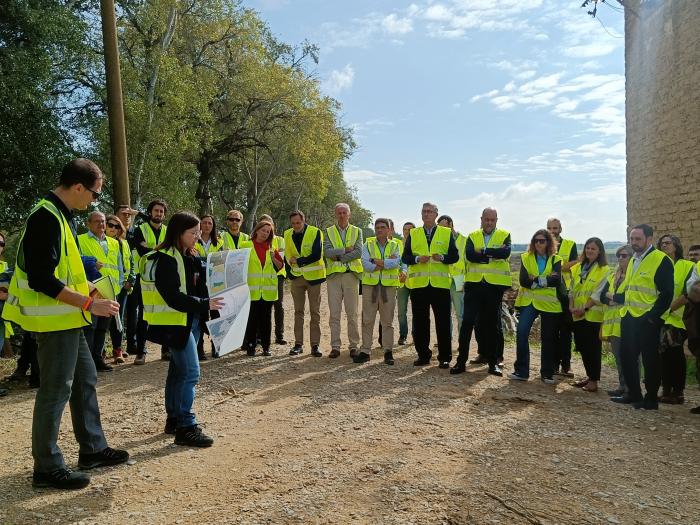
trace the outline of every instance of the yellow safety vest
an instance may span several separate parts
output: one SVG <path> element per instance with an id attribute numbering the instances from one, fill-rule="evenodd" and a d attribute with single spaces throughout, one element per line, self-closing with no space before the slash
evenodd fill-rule
<path id="1" fill-rule="evenodd" d="M 98 270 L 101 275 L 105 277 L 111 277 L 115 296 L 120 292 L 119 277 L 119 262 L 120 244 L 116 239 L 106 236 L 106 240 L 108 249 L 106 256 L 100 242 L 89 234 L 85 233 L 78 236 L 78 244 L 82 255 L 95 257 L 98 262 L 102 263 L 102 268 Z"/>
<path id="2" fill-rule="evenodd" d="M 400 268 L 398 267 L 388 270 L 376 269 L 372 272 L 364 272 L 362 278 L 362 285 L 375 285 L 380 284 L 389 287 L 400 287 L 399 278 Z M 401 252 L 401 247 L 398 240 L 392 239 L 388 239 L 383 254 L 375 237 L 371 237 L 365 242 L 370 258 L 377 259 L 387 260 L 394 254 L 400 262 Z"/>
<path id="3" fill-rule="evenodd" d="M 275 235 L 273 240 L 272 245 L 273 250 L 277 250 L 284 261 L 285 249 L 285 240 L 283 237 Z M 285 266 L 283 266 L 277 273 L 278 276 L 286 277 L 287 275 Z"/>
<path id="4" fill-rule="evenodd" d="M 521 286 L 519 289 L 515 304 L 516 307 L 523 307 L 532 304 L 538 311 L 552 313 L 562 313 L 561 304 L 557 296 L 557 291 L 555 287 L 537 288 L 525 288 Z M 535 254 L 528 252 L 521 253 L 521 263 L 530 275 L 546 277 L 552 273 L 554 265 L 562 259 L 557 255 L 553 255 L 548 257 L 544 271 L 540 273 Z"/>
<path id="5" fill-rule="evenodd" d="M 604 309 L 604 315 L 601 335 L 605 338 L 614 337 L 621 337 L 621 317 L 620 313 L 621 309 L 621 305 L 606 305 Z M 614 275 L 612 272 L 608 277 L 609 291 L 613 294 L 623 293 L 624 289 L 624 278 L 616 290 L 614 287 Z"/>
<path id="6" fill-rule="evenodd" d="M 5 321 L 4 326 L 4 333 L 6 338 L 8 338 L 15 334 L 10 323 Z M 3 273 L 7 271 L 8 267 L 8 263 L 5 261 L 0 261 L 0 273 Z M 1 327 L 0 325 L 0 329 L 3 329 L 2 325 Z"/>
<path id="7" fill-rule="evenodd" d="M 466 260 L 466 267 L 465 282 L 480 282 L 483 280 L 490 284 L 508 287 L 512 286 L 512 277 L 510 267 L 509 259 L 490 259 L 488 264 L 473 263 Z M 511 234 L 504 230 L 497 229 L 493 231 L 487 246 L 485 243 L 483 230 L 479 229 L 469 234 L 469 238 L 472 242 L 475 250 L 483 250 L 486 248 L 500 248 Z"/>
<path id="8" fill-rule="evenodd" d="M 397 238 L 391 238 L 394 240 L 399 244 L 400 249 L 399 253 L 401 258 L 403 256 L 404 246 L 404 240 Z M 399 288 L 404 288 L 405 286 L 405 282 L 400 282 L 399 284 Z M 401 267 L 398 272 L 401 273 Z"/>
<path id="9" fill-rule="evenodd" d="M 459 254 L 459 258 L 458 262 L 450 265 L 450 275 L 455 276 L 464 275 L 466 270 L 466 260 L 465 256 L 467 240 L 467 237 L 459 233 L 455 241 L 458 249 Z"/>
<path id="10" fill-rule="evenodd" d="M 293 229 L 289 229 L 284 232 L 284 240 L 286 248 L 285 253 L 285 258 L 289 263 L 289 258 L 293 257 L 297 258 L 310 256 L 313 248 L 313 245 L 317 235 L 320 235 L 321 247 L 323 244 L 323 233 L 317 228 L 310 225 L 306 225 L 306 230 L 302 240 L 301 253 L 299 253 L 292 239 Z M 295 264 L 290 264 L 292 276 L 302 276 L 308 281 L 318 280 L 326 277 L 326 271 L 322 248 L 321 258 L 306 265 L 301 267 Z"/>
<path id="11" fill-rule="evenodd" d="M 609 266 L 600 267 L 596 261 L 587 273 L 585 280 L 581 283 L 581 263 L 579 262 L 572 266 L 571 270 L 572 278 L 572 286 L 571 291 L 574 301 L 574 307 L 582 309 L 591 297 L 599 285 L 607 278 L 610 271 Z M 583 318 L 575 318 L 574 321 L 579 321 L 584 319 L 591 322 L 602 323 L 604 316 L 604 308 L 602 304 L 596 304 L 586 312 Z"/>
<path id="12" fill-rule="evenodd" d="M 261 264 L 256 252 L 252 240 L 244 241 L 239 244 L 239 249 L 250 248 L 248 264 L 248 272 L 247 281 L 250 292 L 250 300 L 262 300 L 272 302 L 278 300 L 277 271 L 272 261 L 271 252 L 274 248 L 268 249 L 266 253 L 266 258 L 264 268 Z"/>
<path id="13" fill-rule="evenodd" d="M 7 271 L 9 265 L 8 264 L 6 261 L 0 261 L 0 273 L 3 273 Z"/>
<path id="14" fill-rule="evenodd" d="M 657 298 L 658 294 L 654 280 L 655 274 L 664 259 L 669 257 L 657 248 L 654 248 L 639 262 L 635 272 L 633 267 L 634 260 L 630 260 L 626 273 L 625 282 L 625 303 L 621 309 L 621 316 L 624 317 L 628 312 L 635 318 L 640 317 L 651 310 Z"/>
<path id="15" fill-rule="evenodd" d="M 153 250 L 158 243 L 150 223 L 143 223 L 139 226 L 146 244 L 146 248 Z M 136 272 L 138 274 L 141 268 L 140 261 L 140 257 L 137 250 L 134 247 L 132 254 Z M 160 243 L 164 240 L 167 229 L 166 225 L 161 225 L 160 231 L 162 232 L 159 237 Z"/>
<path id="16" fill-rule="evenodd" d="M 128 242 L 124 239 L 119 239 L 120 247 L 120 251 L 122 258 L 124 274 L 125 282 L 131 270 L 131 262 L 130 251 Z"/>
<path id="17" fill-rule="evenodd" d="M 563 263 L 568 263 L 570 260 L 571 253 L 576 243 L 572 240 L 562 238 L 558 250 L 557 254 L 561 257 Z M 570 269 L 567 271 L 562 271 L 563 280 L 566 286 L 567 290 L 571 290 L 571 273 Z"/>
<path id="18" fill-rule="evenodd" d="M 327 236 L 334 249 L 343 249 L 348 247 L 353 248 L 359 238 L 361 241 L 362 233 L 359 227 L 349 224 L 347 229 L 344 244 L 338 228 L 336 224 L 326 229 Z M 340 273 L 345 271 L 346 267 L 346 263 L 326 258 L 326 274 L 331 275 L 334 273 Z M 363 270 L 361 258 L 357 258 L 347 263 L 349 270 L 357 274 L 361 274 Z"/>
<path id="19" fill-rule="evenodd" d="M 19 324 L 25 331 L 36 332 L 53 332 L 84 327 L 92 323 L 89 312 L 83 312 L 81 308 L 67 304 L 30 288 L 27 273 L 16 263 L 15 270 L 9 286 L 8 297 L 3 310 L 3 319 Z M 67 220 L 51 201 L 43 199 L 30 211 L 30 216 L 39 209 L 45 209 L 55 216 L 59 223 L 61 231 L 60 245 L 62 246 L 58 263 L 53 275 L 69 288 L 85 296 L 89 296 L 89 287 L 79 250 Z M 22 249 L 22 243 L 26 230 L 26 224 L 20 239 L 18 255 Z"/>
<path id="20" fill-rule="evenodd" d="M 157 290 L 155 282 L 155 270 L 157 263 L 153 257 L 156 252 L 172 257 L 176 260 L 180 284 L 179 289 L 181 293 L 186 294 L 186 276 L 183 257 L 176 248 L 151 252 L 144 256 L 145 262 L 142 263 L 141 284 L 143 307 L 143 318 L 148 324 L 156 326 L 187 326 L 187 313 L 171 308 L 165 301 Z"/>
<path id="21" fill-rule="evenodd" d="M 408 272 L 406 282 L 406 286 L 410 289 L 424 288 L 430 285 L 436 288 L 448 289 L 452 286 L 449 265 L 431 259 L 426 263 L 420 263 L 408 265 Z M 413 228 L 410 233 L 411 249 L 414 256 L 430 256 L 434 254 L 447 255 L 452 234 L 449 228 L 437 225 L 429 246 L 424 227 Z"/>
<path id="22" fill-rule="evenodd" d="M 688 275 L 692 271 L 695 264 L 691 261 L 684 259 L 678 259 L 674 265 L 674 302 L 684 291 L 686 282 Z M 670 313 L 670 308 L 662 317 L 666 324 L 685 330 L 686 328 L 683 319 L 683 314 L 686 306 L 683 306 Z"/>
<path id="23" fill-rule="evenodd" d="M 212 241 L 206 249 L 205 246 L 199 239 L 195 245 L 195 247 L 200 257 L 206 259 L 209 253 L 213 253 L 224 250 L 224 240 L 222 236 L 218 236 L 218 241 L 215 245 Z"/>
<path id="24" fill-rule="evenodd" d="M 222 232 L 221 237 L 224 241 L 224 250 L 235 250 L 241 248 L 241 243 L 245 241 L 249 241 L 250 239 L 249 235 L 242 232 L 239 232 L 238 242 L 238 246 L 237 246 L 233 236 L 229 231 L 227 231 L 223 233 Z"/>

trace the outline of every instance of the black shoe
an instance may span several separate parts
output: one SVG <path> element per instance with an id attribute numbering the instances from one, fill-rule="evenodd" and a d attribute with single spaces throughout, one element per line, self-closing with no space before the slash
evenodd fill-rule
<path id="1" fill-rule="evenodd" d="M 109 372 L 113 371 L 113 367 L 104 362 L 104 360 L 99 360 L 95 362 L 96 370 L 98 371 L 105 372 Z"/>
<path id="2" fill-rule="evenodd" d="M 396 343 L 400 346 L 405 345 L 406 343 L 406 338 L 399 338 L 398 342 Z"/>
<path id="3" fill-rule="evenodd" d="M 689 412 L 692 414 L 700 414 L 700 406 L 690 409 Z"/>
<path id="4" fill-rule="evenodd" d="M 202 353 L 198 355 L 198 360 L 200 361 L 204 361 L 208 360 L 208 359 L 205 353 Z"/>
<path id="5" fill-rule="evenodd" d="M 20 382 L 24 380 L 28 371 L 28 368 L 20 368 L 18 367 L 11 375 L 6 378 L 6 381 L 13 382 Z"/>
<path id="6" fill-rule="evenodd" d="M 610 397 L 620 397 L 624 395 L 625 391 L 624 389 L 617 389 L 613 390 L 608 390 L 607 393 Z"/>
<path id="7" fill-rule="evenodd" d="M 388 351 L 384 353 L 384 363 L 388 365 L 394 365 L 395 361 L 394 360 L 392 351 Z"/>
<path id="8" fill-rule="evenodd" d="M 658 410 L 659 407 L 658 400 L 651 400 L 646 399 L 634 402 L 632 405 L 637 410 L 641 409 L 646 410 Z"/>
<path id="9" fill-rule="evenodd" d="M 269 348 L 265 349 L 263 349 L 262 355 L 265 356 L 271 356 L 272 354 Z"/>
<path id="10" fill-rule="evenodd" d="M 470 363 L 471 364 L 488 364 L 488 359 L 485 357 L 481 355 L 478 355 L 476 358 L 471 360 Z"/>
<path id="11" fill-rule="evenodd" d="M 500 377 L 504 376 L 503 375 L 502 369 L 497 365 L 490 365 L 488 370 L 488 374 Z"/>
<path id="12" fill-rule="evenodd" d="M 257 349 L 253 346 L 249 346 L 251 347 L 248 347 L 247 352 L 246 350 L 247 355 L 252 357 L 255 356 L 256 350 Z"/>
<path id="13" fill-rule="evenodd" d="M 441 369 L 449 369 L 450 367 L 450 363 L 448 362 L 440 362 L 438 366 Z"/>
<path id="14" fill-rule="evenodd" d="M 170 435 L 174 435 L 176 431 L 177 425 L 177 418 L 175 417 L 168 417 L 167 419 L 166 417 L 166 422 L 163 433 Z"/>
<path id="15" fill-rule="evenodd" d="M 37 388 L 39 388 L 40 384 L 40 378 L 38 377 L 30 376 L 30 377 L 28 381 L 28 387 L 32 389 Z"/>
<path id="16" fill-rule="evenodd" d="M 275 340 L 275 344 L 278 345 L 284 345 L 288 344 L 288 342 L 282 338 L 276 338 Z"/>
<path id="17" fill-rule="evenodd" d="M 312 345 L 311 354 L 314 357 L 322 357 L 323 353 L 319 350 L 318 345 Z"/>
<path id="18" fill-rule="evenodd" d="M 110 466 L 125 463 L 129 458 L 129 453 L 124 450 L 113 449 L 108 447 L 101 451 L 101 452 L 89 454 L 79 454 L 78 465 L 80 469 L 85 470 L 105 466 Z"/>
<path id="19" fill-rule="evenodd" d="M 355 363 L 364 363 L 369 361 L 370 359 L 370 355 L 364 352 L 359 352 L 353 359 L 354 364 Z"/>
<path id="20" fill-rule="evenodd" d="M 81 472 L 73 472 L 66 468 L 62 468 L 49 473 L 33 472 L 32 483 L 33 487 L 40 488 L 75 489 L 80 489 L 86 487 L 90 482 L 90 476 Z"/>
<path id="21" fill-rule="evenodd" d="M 611 396 L 610 401 L 621 404 L 633 404 L 643 400 L 639 399 L 632 398 L 626 395 L 622 396 L 616 397 L 612 397 Z"/>
<path id="22" fill-rule="evenodd" d="M 414 361 L 413 365 L 416 366 L 425 366 L 430 364 L 430 357 L 420 357 Z"/>
<path id="23" fill-rule="evenodd" d="M 464 373 L 466 372 L 466 368 L 464 364 L 459 362 L 457 362 L 450 370 L 450 374 L 453 375 Z"/>
<path id="24" fill-rule="evenodd" d="M 293 348 L 290 350 L 289 355 L 294 356 L 299 355 L 303 353 L 303 346 L 301 345 L 295 344 Z"/>
<path id="25" fill-rule="evenodd" d="M 211 437 L 205 435 L 198 425 L 181 428 L 176 429 L 175 436 L 175 444 L 178 445 L 200 447 L 210 447 L 214 441 Z"/>
<path id="26" fill-rule="evenodd" d="M 7 395 L 9 391 L 8 389 L 0 388 L 0 397 L 3 397 Z"/>

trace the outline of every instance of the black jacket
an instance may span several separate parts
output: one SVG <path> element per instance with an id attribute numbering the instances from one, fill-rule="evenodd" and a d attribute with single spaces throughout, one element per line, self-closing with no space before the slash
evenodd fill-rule
<path id="1" fill-rule="evenodd" d="M 198 317 L 201 325 L 208 319 L 209 305 L 208 291 L 206 285 L 206 273 L 199 258 L 192 256 L 183 256 L 186 282 L 186 293 L 180 292 L 180 279 L 178 274 L 177 263 L 173 257 L 157 252 L 150 256 L 157 261 L 155 269 L 155 284 L 156 288 L 168 306 L 176 310 L 187 313 L 187 326 L 148 326 L 147 339 L 155 343 L 167 346 L 174 350 L 180 350 L 186 346 L 192 326 L 193 318 Z"/>

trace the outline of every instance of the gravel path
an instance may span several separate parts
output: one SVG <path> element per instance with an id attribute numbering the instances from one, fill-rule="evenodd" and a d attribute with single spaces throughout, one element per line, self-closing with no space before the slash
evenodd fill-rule
<path id="1" fill-rule="evenodd" d="M 111 446 L 128 448 L 136 463 L 94 471 L 91 486 L 75 493 L 32 489 L 30 439 L 33 392 L 21 389 L 0 400 L 3 422 L 0 431 L 0 524 L 78 523 L 83 524 L 359 523 L 528 524 L 700 524 L 698 456 L 700 449 L 700 417 L 689 414 L 688 407 L 700 404 L 698 390 L 687 391 L 685 406 L 663 406 L 659 412 L 638 411 L 610 403 L 604 393 L 586 394 L 564 383 L 549 387 L 536 381 L 515 384 L 486 374 L 485 367 L 471 367 L 465 375 L 452 376 L 436 367 L 413 368 L 414 348 L 408 345 L 396 352 L 396 366 L 384 366 L 378 349 L 368 365 L 352 365 L 345 349 L 338 360 L 308 356 L 288 357 L 288 348 L 273 347 L 274 357 L 248 357 L 239 353 L 203 364 L 201 386 L 194 406 L 201 423 L 217 442 L 205 451 L 178 447 L 162 431 L 164 420 L 162 401 L 166 362 L 150 362 L 146 367 L 122 366 L 110 374 L 100 375 L 99 393 L 104 425 Z M 66 413 L 59 442 L 70 465 L 77 463 L 77 449 Z M 613 388 L 613 373 L 605 370 L 602 387 Z M 291 303 L 288 299 L 287 336 L 291 336 Z M 515 352 L 509 348 L 506 361 L 511 364 Z M 329 331 L 323 326 L 325 344 Z M 574 371 L 583 373 L 579 362 Z"/>

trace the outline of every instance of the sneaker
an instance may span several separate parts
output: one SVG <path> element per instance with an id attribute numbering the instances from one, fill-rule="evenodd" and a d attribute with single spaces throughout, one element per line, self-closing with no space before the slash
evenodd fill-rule
<path id="1" fill-rule="evenodd" d="M 146 359 L 146 355 L 144 354 L 137 354 L 136 358 L 134 360 L 133 364 L 136 365 L 145 365 Z"/>
<path id="2" fill-rule="evenodd" d="M 166 418 L 166 422 L 163 433 L 170 435 L 174 435 L 176 433 L 177 423 L 177 418 L 175 417 L 168 417 Z"/>
<path id="3" fill-rule="evenodd" d="M 113 356 L 114 364 L 121 364 L 125 363 L 125 359 L 124 359 L 122 350 L 119 348 L 117 348 L 113 350 Z"/>
<path id="4" fill-rule="evenodd" d="M 395 360 L 394 362 L 393 353 L 390 351 L 388 351 L 384 353 L 384 363 L 388 365 L 394 365 Z"/>
<path id="5" fill-rule="evenodd" d="M 353 362 L 358 364 L 368 362 L 370 359 L 370 355 L 367 353 L 363 352 L 359 352 L 358 355 L 353 358 Z"/>
<path id="6" fill-rule="evenodd" d="M 438 366 L 438 368 L 443 369 L 449 369 L 450 367 L 450 363 L 448 362 L 440 362 Z"/>
<path id="7" fill-rule="evenodd" d="M 508 375 L 508 379 L 516 381 L 528 381 L 528 377 L 521 376 L 514 372 Z"/>
<path id="8" fill-rule="evenodd" d="M 272 354 L 269 348 L 265 349 L 263 349 L 262 355 L 265 356 L 271 356 Z"/>
<path id="9" fill-rule="evenodd" d="M 553 377 L 541 377 L 541 381 L 546 384 L 553 385 L 551 384 L 556 384 L 556 380 L 553 379 Z"/>
<path id="10" fill-rule="evenodd" d="M 100 452 L 89 454 L 79 454 L 78 465 L 81 470 L 86 470 L 98 467 L 115 465 L 125 463 L 129 458 L 129 453 L 124 450 L 113 449 L 108 447 Z"/>
<path id="11" fill-rule="evenodd" d="M 290 350 L 289 355 L 294 356 L 299 355 L 303 353 L 303 346 L 300 344 L 295 344 L 293 348 Z"/>
<path id="12" fill-rule="evenodd" d="M 209 447 L 213 444 L 214 440 L 210 437 L 204 434 L 198 425 L 193 425 L 193 426 L 181 428 L 177 428 L 175 432 L 175 444 L 184 446 L 203 447 L 201 448 Z"/>
<path id="13" fill-rule="evenodd" d="M 399 338 L 398 342 L 396 343 L 400 346 L 402 346 L 406 344 L 406 338 Z"/>
<path id="14" fill-rule="evenodd" d="M 318 345 L 312 345 L 311 354 L 314 357 L 322 357 L 323 353 L 319 350 Z"/>
<path id="15" fill-rule="evenodd" d="M 45 473 L 34 471 L 32 478 L 32 485 L 36 488 L 41 488 L 74 489 L 80 489 L 86 487 L 90 482 L 90 476 L 81 472 L 74 472 L 65 468 L 61 468 L 49 473 Z"/>

